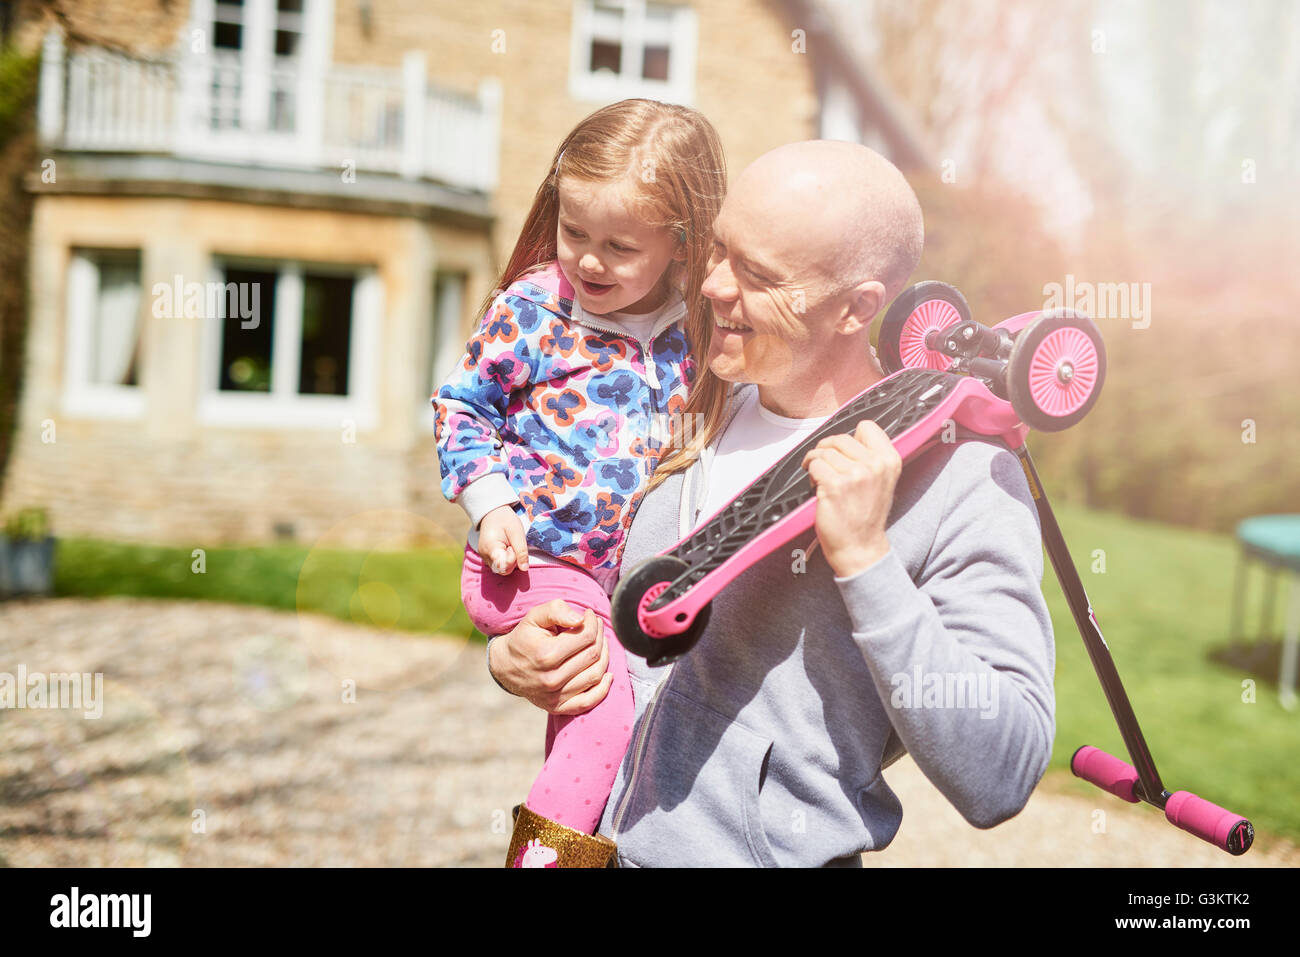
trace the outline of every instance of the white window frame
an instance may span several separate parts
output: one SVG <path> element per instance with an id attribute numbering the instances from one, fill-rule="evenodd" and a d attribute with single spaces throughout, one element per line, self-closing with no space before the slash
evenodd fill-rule
<path id="1" fill-rule="evenodd" d="M 213 316 L 204 320 L 200 362 L 200 391 L 196 418 L 201 425 L 255 429 L 302 428 L 341 429 L 351 422 L 359 432 L 377 429 L 377 362 L 379 333 L 383 310 L 383 286 L 374 267 L 354 267 L 298 261 L 257 259 L 239 256 L 213 255 L 208 280 L 223 284 L 227 266 L 276 272 L 271 391 L 266 393 L 222 391 L 220 384 L 223 321 Z M 348 392 L 346 396 L 298 395 L 301 346 L 303 273 L 307 272 L 332 274 L 354 278 L 348 371 Z"/>
<path id="2" fill-rule="evenodd" d="M 277 13 L 275 0 L 245 0 L 239 53 L 215 48 L 214 20 L 220 0 L 190 0 L 190 19 L 181 47 L 185 62 L 181 74 L 183 122 L 177 124 L 176 152 L 181 155 L 214 156 L 236 162 L 273 163 L 286 166 L 320 166 L 320 143 L 325 95 L 325 78 L 332 57 L 334 0 L 305 0 L 303 13 L 295 15 L 300 39 L 298 51 L 292 59 L 296 73 L 295 94 L 295 129 L 291 132 L 268 129 L 272 70 L 277 67 L 274 46 Z M 209 126 L 212 71 L 222 64 L 237 63 L 241 78 L 240 128 L 213 130 Z M 197 30 L 205 39 L 205 51 L 196 54 L 189 41 Z"/>
<path id="3" fill-rule="evenodd" d="M 605 102 L 634 97 L 642 97 L 689 106 L 694 106 L 698 24 L 695 10 L 688 6 L 651 0 L 621 0 L 624 12 L 622 29 L 620 75 L 593 74 L 590 69 L 591 42 L 595 34 L 594 0 L 574 0 L 569 92 L 576 100 Z M 641 76 L 645 45 L 644 28 L 647 5 L 671 10 L 669 50 L 669 77 L 667 81 L 645 79 Z"/>
<path id="4" fill-rule="evenodd" d="M 145 296 L 143 276 L 143 251 L 138 249 L 87 249 L 72 250 L 67 272 L 65 378 L 62 402 L 63 414 L 92 418 L 132 420 L 143 418 L 147 409 L 143 385 L 110 385 L 90 382 L 90 350 L 95 339 L 94 325 L 97 319 L 100 275 L 98 259 L 116 254 L 135 254 L 141 262 L 139 313 L 137 317 L 141 363 L 137 373 L 142 384 L 144 376 Z"/>
<path id="5" fill-rule="evenodd" d="M 467 341 L 463 332 L 465 312 L 470 284 L 470 270 L 447 266 L 434 273 L 433 312 L 430 334 L 427 367 L 432 386 L 429 397 L 422 404 L 419 421 L 422 429 L 430 434 L 435 431 L 436 412 L 432 404 L 432 398 L 459 364 L 465 353 Z M 461 278 L 459 294 L 455 296 L 439 296 L 439 282 L 444 276 Z M 441 368 L 447 368 L 446 372 L 439 376 Z"/>

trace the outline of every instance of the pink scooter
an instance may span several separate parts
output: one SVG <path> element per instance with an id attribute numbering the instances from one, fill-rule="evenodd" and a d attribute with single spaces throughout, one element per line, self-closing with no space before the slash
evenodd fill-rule
<path id="1" fill-rule="evenodd" d="M 1072 756 L 1072 772 L 1132 804 L 1142 800 L 1164 810 L 1171 823 L 1231 853 L 1241 855 L 1253 844 L 1254 828 L 1248 820 L 1183 790 L 1171 794 L 1164 788 L 1024 441 L 1029 430 L 1059 431 L 1078 423 L 1095 405 L 1105 376 L 1105 350 L 1099 331 L 1088 316 L 1067 310 L 1022 313 L 991 328 L 973 321 L 963 296 L 948 284 L 930 281 L 913 285 L 896 299 L 882 322 L 877 349 L 886 377 L 847 403 L 810 436 L 675 546 L 626 570 L 612 598 L 612 622 L 625 648 L 655 666 L 679 659 L 694 645 L 708 622 L 710 600 L 753 563 L 814 526 L 816 495 L 801 461 L 825 436 L 853 432 L 860 420 L 872 419 L 887 433 L 905 462 L 942 441 L 955 441 L 958 426 L 978 436 L 997 438 L 1018 456 L 1036 504 L 1046 548 L 1134 765 L 1087 745 Z"/>

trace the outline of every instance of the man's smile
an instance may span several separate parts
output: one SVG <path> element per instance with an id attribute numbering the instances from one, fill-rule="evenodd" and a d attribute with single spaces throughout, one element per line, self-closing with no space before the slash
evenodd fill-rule
<path id="1" fill-rule="evenodd" d="M 717 326 L 722 329 L 728 331 L 735 331 L 743 333 L 753 331 L 751 327 L 725 320 L 715 315 L 714 319 Z"/>

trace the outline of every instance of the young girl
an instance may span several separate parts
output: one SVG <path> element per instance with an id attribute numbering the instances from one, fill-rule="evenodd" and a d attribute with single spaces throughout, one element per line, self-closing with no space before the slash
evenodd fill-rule
<path id="1" fill-rule="evenodd" d="M 490 637 L 511 630 L 533 606 L 557 596 L 600 615 L 608 641 L 610 688 L 602 703 L 578 718 L 549 716 L 545 766 L 517 815 L 506 866 L 605 866 L 615 850 L 610 840 L 593 835 L 630 738 L 634 704 L 623 651 L 612 630 L 609 605 L 628 527 L 657 461 L 676 436 L 669 424 L 726 401 L 726 384 L 697 367 L 693 354 L 707 346 L 710 320 L 701 289 L 710 250 L 710 230 L 725 191 L 724 160 L 716 131 L 700 113 L 683 107 L 634 98 L 605 107 L 583 120 L 562 142 L 505 269 L 461 365 L 433 398 L 443 494 L 466 509 L 471 523 L 462 578 L 462 598 L 475 626 Z"/>

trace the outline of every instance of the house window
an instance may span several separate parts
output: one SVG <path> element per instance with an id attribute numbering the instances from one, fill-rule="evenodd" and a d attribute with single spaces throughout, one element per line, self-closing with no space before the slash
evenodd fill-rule
<path id="1" fill-rule="evenodd" d="M 373 355 L 379 308 L 379 285 L 373 270 L 297 263 L 268 263 L 230 258 L 217 262 L 211 283 L 220 293 L 213 301 L 220 304 L 207 336 L 207 387 L 200 402 L 200 419 L 208 424 L 313 425 L 339 424 L 337 417 L 351 418 L 360 426 L 373 426 Z"/>
<path id="2" fill-rule="evenodd" d="M 226 391 L 271 392 L 272 358 L 277 272 L 231 267 L 226 269 L 221 282 L 234 285 L 234 295 L 223 301 L 222 320 L 222 347 L 220 388 Z"/>
<path id="3" fill-rule="evenodd" d="M 467 344 L 463 329 L 467 275 L 459 272 L 440 272 L 435 281 L 432 387 L 430 391 L 431 395 L 448 379 L 463 357 Z"/>
<path id="4" fill-rule="evenodd" d="M 430 375 L 428 395 L 422 402 L 424 423 L 429 430 L 433 429 L 434 413 L 429 400 L 450 377 L 461 362 L 467 345 L 464 324 L 468 276 L 465 272 L 439 271 L 434 284 L 430 357 Z"/>
<path id="5" fill-rule="evenodd" d="M 640 0 L 575 0 L 570 91 L 576 99 L 608 101 L 629 97 L 647 97 L 690 105 L 694 95 L 696 36 L 696 15 L 689 6 Z"/>
<path id="6" fill-rule="evenodd" d="M 297 123 L 297 86 L 300 75 L 299 60 L 307 27 L 307 0 L 205 0 L 211 31 L 213 53 L 208 93 L 210 103 L 209 124 L 212 130 L 244 130 L 294 133 Z M 323 16 L 322 0 L 314 0 L 313 15 L 318 19 Z"/>
<path id="7" fill-rule="evenodd" d="M 65 409 L 75 414 L 134 417 L 143 413 L 143 399 L 140 393 L 142 346 L 141 260 L 139 250 L 74 250 L 68 267 L 68 336 L 65 399 Z"/>
<path id="8" fill-rule="evenodd" d="M 245 13 L 243 0 L 227 0 L 215 4 L 213 18 L 213 36 L 214 58 L 209 91 L 211 106 L 210 123 L 213 130 L 241 128 L 241 109 L 244 90 L 240 60 L 244 42 L 244 19 Z"/>
<path id="9" fill-rule="evenodd" d="M 347 395 L 352 318 L 355 278 L 348 276 L 331 276 L 306 273 L 303 278 L 302 348 L 299 367 L 298 392 L 304 395 Z"/>
<path id="10" fill-rule="evenodd" d="M 301 299 L 300 332 L 295 390 L 300 395 L 347 395 L 349 358 L 355 278 L 290 269 L 278 272 L 229 266 L 222 280 L 225 290 L 220 378 L 220 390 L 271 393 L 278 290 L 283 282 L 289 295 Z"/>
<path id="11" fill-rule="evenodd" d="M 269 127 L 276 132 L 290 132 L 296 128 L 296 117 L 294 89 L 298 72 L 296 59 L 299 54 L 304 26 L 303 0 L 277 0 L 274 18 L 273 63 L 271 78 Z"/>
<path id="12" fill-rule="evenodd" d="M 238 50 L 242 49 L 243 32 L 244 0 L 219 0 L 215 5 L 213 21 L 213 45 L 219 49 Z"/>

